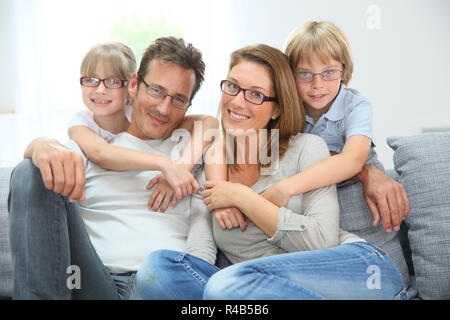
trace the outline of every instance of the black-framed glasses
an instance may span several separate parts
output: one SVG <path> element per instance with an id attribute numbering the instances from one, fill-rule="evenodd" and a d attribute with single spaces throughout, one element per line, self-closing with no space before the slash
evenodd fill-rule
<path id="1" fill-rule="evenodd" d="M 119 78 L 113 78 L 101 79 L 94 77 L 81 77 L 80 79 L 80 83 L 82 86 L 89 87 L 98 87 L 100 84 L 100 82 L 103 82 L 104 86 L 108 88 L 115 89 L 123 88 L 128 82 Z"/>
<path id="2" fill-rule="evenodd" d="M 159 87 L 147 84 L 145 80 L 143 78 L 142 81 L 146 86 L 148 95 L 155 99 L 159 101 L 160 101 L 164 100 L 168 95 L 171 99 L 171 105 L 176 108 L 183 110 L 187 110 L 191 104 L 190 100 L 183 96 L 175 95 L 171 95 L 166 92 L 166 91 Z"/>
<path id="3" fill-rule="evenodd" d="M 326 81 L 331 81 L 339 79 L 344 71 L 345 70 L 326 70 L 320 73 L 314 73 L 305 71 L 301 71 L 295 72 L 295 81 L 303 83 L 304 82 L 312 82 L 317 75 L 320 75 L 321 78 Z"/>
<path id="4" fill-rule="evenodd" d="M 241 90 L 244 92 L 244 99 L 249 102 L 253 104 L 260 105 L 266 101 L 277 101 L 276 97 L 270 97 L 263 94 L 257 91 L 249 89 L 245 89 L 240 87 L 236 84 L 230 81 L 226 80 L 221 80 L 220 87 L 223 93 L 233 96 L 237 96 Z"/>

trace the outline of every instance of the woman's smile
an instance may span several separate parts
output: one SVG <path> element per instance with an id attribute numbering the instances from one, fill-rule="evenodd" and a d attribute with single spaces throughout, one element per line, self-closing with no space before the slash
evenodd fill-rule
<path id="1" fill-rule="evenodd" d="M 229 119 L 233 121 L 240 122 L 244 121 L 249 119 L 250 117 L 236 112 L 229 109 L 228 108 Z"/>

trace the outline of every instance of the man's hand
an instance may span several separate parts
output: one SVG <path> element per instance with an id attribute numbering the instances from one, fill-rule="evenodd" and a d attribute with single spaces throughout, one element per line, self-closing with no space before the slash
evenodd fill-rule
<path id="1" fill-rule="evenodd" d="M 71 202 L 80 201 L 85 201 L 84 185 L 86 181 L 85 178 L 84 164 L 81 155 L 70 151 L 63 146 L 56 140 L 49 138 L 38 138 L 31 143 L 27 149 L 24 156 L 26 158 L 31 158 L 35 166 L 39 168 L 46 188 L 64 196 L 69 196 Z"/>
<path id="2" fill-rule="evenodd" d="M 371 165 L 365 165 L 362 171 L 357 177 L 363 184 L 364 196 L 367 204 L 373 216 L 375 228 L 380 223 L 380 219 L 382 220 L 385 231 L 390 232 L 392 227 L 396 231 L 398 231 L 403 220 L 408 214 L 410 209 L 409 199 L 403 186 L 393 179 L 379 170 L 375 167 Z"/>
<path id="3" fill-rule="evenodd" d="M 151 180 L 145 189 L 149 190 L 156 184 L 155 188 L 152 192 L 150 198 L 148 202 L 148 208 L 155 212 L 165 212 L 168 207 L 174 208 L 178 201 L 175 194 L 175 191 L 164 177 L 164 176 L 160 174 Z"/>
<path id="4" fill-rule="evenodd" d="M 148 207 L 157 212 L 161 205 L 161 212 L 165 212 L 169 205 L 174 208 L 177 203 L 182 200 L 182 198 L 191 194 L 196 193 L 200 190 L 200 186 L 198 182 L 190 172 L 181 165 L 174 164 L 172 165 L 166 165 L 169 169 L 151 179 L 146 187 L 147 191 L 154 187 L 153 186 L 157 185 L 152 194 L 148 203 Z"/>

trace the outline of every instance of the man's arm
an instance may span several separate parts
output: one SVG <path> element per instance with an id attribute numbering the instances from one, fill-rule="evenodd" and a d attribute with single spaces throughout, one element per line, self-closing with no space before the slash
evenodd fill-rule
<path id="1" fill-rule="evenodd" d="M 203 203 L 203 199 L 197 194 L 191 194 L 191 212 L 190 223 L 186 246 L 185 252 L 202 259 L 214 265 L 216 260 L 217 248 L 214 240 L 212 228 L 212 215 Z"/>
<path id="2" fill-rule="evenodd" d="M 361 182 L 363 186 L 364 195 L 365 199 L 374 219 L 374 224 L 375 228 L 379 224 L 381 219 L 386 232 L 390 232 L 392 227 L 396 231 L 398 231 L 403 220 L 408 214 L 410 209 L 409 199 L 403 186 L 392 178 L 382 172 L 374 166 L 366 164 L 358 175 L 355 176 L 354 180 Z"/>
<path id="3" fill-rule="evenodd" d="M 64 196 L 69 196 L 71 201 L 83 201 L 85 198 L 84 190 L 85 180 L 85 175 L 84 164 L 82 156 L 67 149 L 55 139 L 47 137 L 41 137 L 32 141 L 25 150 L 24 158 L 31 158 L 34 165 L 39 168 L 46 188 Z"/>

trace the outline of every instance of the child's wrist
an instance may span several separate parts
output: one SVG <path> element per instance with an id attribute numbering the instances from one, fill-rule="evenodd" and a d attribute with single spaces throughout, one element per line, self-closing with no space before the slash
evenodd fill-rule
<path id="1" fill-rule="evenodd" d="M 245 207 L 248 203 L 249 196 L 251 196 L 252 189 L 244 185 L 238 183 L 236 184 L 235 185 L 235 194 L 233 198 L 233 202 L 234 206 L 242 211 L 241 208 L 245 208 Z"/>
<path id="2" fill-rule="evenodd" d="M 371 169 L 371 165 L 364 165 L 361 171 L 355 176 L 356 180 L 364 184 L 367 180 L 368 178 L 369 170 Z"/>
<path id="3" fill-rule="evenodd" d="M 281 192 L 290 198 L 297 194 L 295 188 L 295 183 L 288 178 L 279 182 L 277 187 L 280 192 Z"/>
<path id="4" fill-rule="evenodd" d="M 194 165 L 190 163 L 186 163 L 182 161 L 179 161 L 182 159 L 175 161 L 174 160 L 174 165 L 177 165 L 175 166 L 180 167 L 190 172 L 193 170 L 194 166 Z"/>
<path id="5" fill-rule="evenodd" d="M 171 159 L 167 157 L 160 157 L 158 160 L 158 166 L 160 171 L 164 174 L 174 169 L 175 165 L 175 162 Z"/>

